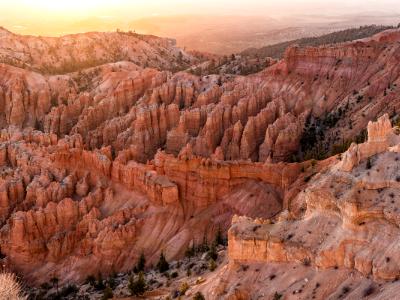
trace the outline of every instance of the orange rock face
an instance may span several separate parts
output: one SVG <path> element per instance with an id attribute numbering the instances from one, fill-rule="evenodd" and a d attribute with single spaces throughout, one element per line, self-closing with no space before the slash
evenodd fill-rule
<path id="1" fill-rule="evenodd" d="M 392 258 L 398 259 L 398 251 L 394 245 L 398 243 L 398 213 L 399 177 L 394 174 L 398 166 L 400 137 L 393 132 L 388 116 L 384 115 L 376 122 L 370 122 L 368 126 L 368 142 L 358 145 L 353 145 L 342 157 L 342 161 L 333 162 L 325 171 L 316 175 L 312 183 L 298 195 L 297 201 L 302 202 L 304 210 L 298 215 L 290 209 L 281 215 L 275 223 L 267 219 L 254 219 L 237 216 L 233 218 L 233 225 L 229 232 L 229 256 L 232 261 L 244 261 L 293 263 L 307 261 L 307 263 L 323 269 L 334 268 L 349 268 L 365 276 L 372 276 L 376 280 L 392 280 L 400 276 L 400 269 L 395 265 L 388 265 Z M 355 163 L 350 165 L 350 158 L 355 155 Z"/>
<path id="2" fill-rule="evenodd" d="M 13 41 L 27 40 L 20 52 L 32 54 L 24 59 L 24 69 L 2 63 L 0 67 L 0 230 L 0 249 L 6 263 L 34 283 L 41 283 L 56 275 L 64 282 L 84 280 L 88 275 L 130 270 L 143 251 L 149 264 L 154 263 L 162 250 L 170 259 L 182 256 L 189 245 L 203 241 L 204 237 L 211 241 L 219 227 L 227 232 L 234 214 L 255 218 L 272 218 L 284 208 L 288 219 L 318 211 L 317 221 L 324 220 L 322 210 L 341 211 L 343 215 L 332 219 L 332 224 L 356 222 L 356 218 L 373 214 L 359 209 L 353 202 L 345 203 L 334 200 L 325 188 L 315 191 L 309 180 L 318 177 L 318 172 L 331 169 L 348 175 L 360 166 L 366 158 L 386 151 L 397 152 L 396 137 L 392 133 L 389 116 L 368 125 L 369 141 L 364 145 L 353 145 L 339 162 L 334 158 L 316 166 L 311 163 L 287 163 L 291 158 L 299 153 L 306 124 L 311 120 L 325 120 L 323 141 L 328 147 L 359 134 L 371 120 L 386 112 L 391 114 L 398 109 L 399 46 L 397 34 L 389 32 L 373 39 L 341 45 L 302 49 L 292 48 L 287 51 L 284 59 L 257 74 L 245 77 L 212 75 L 200 77 L 184 72 L 171 73 L 178 67 L 197 62 L 196 58 L 177 49 L 170 40 L 124 33 L 97 33 L 48 39 L 45 58 L 39 59 L 34 37 L 19 37 L 6 32 L 0 38 L 0 53 Z M 259 219 L 263 234 L 243 240 L 235 222 L 230 232 L 232 259 L 259 259 L 263 261 L 291 262 L 311 257 L 313 246 L 292 248 L 280 238 L 283 234 L 270 234 L 265 241 L 270 226 Z M 355 259 L 341 247 L 333 249 L 327 241 L 325 247 L 311 262 L 319 266 L 353 266 L 361 272 L 391 279 L 396 272 L 369 267 L 375 264 L 361 255 Z M 98 42 L 109 46 L 125 44 L 116 60 L 92 67 L 82 47 L 98 49 Z M 46 67 L 57 55 L 86 62 L 91 67 L 63 75 L 44 75 Z M 384 182 L 365 179 L 354 183 L 367 187 L 381 186 Z M 397 220 L 394 213 L 381 210 L 388 219 Z M 296 224 L 307 227 L 306 220 L 299 219 Z M 139 53 L 154 54 L 146 59 Z"/>

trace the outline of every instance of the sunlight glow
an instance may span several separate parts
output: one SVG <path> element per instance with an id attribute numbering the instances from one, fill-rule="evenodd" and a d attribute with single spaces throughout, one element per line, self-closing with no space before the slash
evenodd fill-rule
<path id="1" fill-rule="evenodd" d="M 104 7 L 110 1 L 104 0 L 24 0 L 22 4 L 33 7 L 37 7 L 38 9 L 47 11 L 48 12 L 54 12 L 58 13 L 65 12 L 70 13 L 75 11 L 79 13 L 83 11 L 87 11 L 94 10 L 100 7 Z"/>
<path id="2" fill-rule="evenodd" d="M 145 33 L 163 34 L 156 23 L 146 23 L 145 19 L 151 17 L 155 18 L 167 16 L 188 16 L 196 18 L 192 15 L 215 16 L 214 20 L 218 21 L 218 15 L 247 16 L 255 16 L 287 21 L 294 17 L 295 21 L 308 16 L 318 15 L 323 18 L 355 14 L 369 16 L 371 12 L 392 15 L 395 19 L 395 14 L 400 12 L 399 0 L 281 0 L 277 1 L 269 0 L 203 0 L 199 1 L 189 0 L 0 0 L 0 25 L 16 33 L 22 34 L 49 35 L 55 36 L 72 33 L 90 31 L 112 31 L 118 28 L 124 30 L 138 29 L 136 24 L 131 24 L 144 18 Z M 379 23 L 381 19 L 375 19 L 370 21 Z M 181 30 L 193 30 L 183 26 Z"/>

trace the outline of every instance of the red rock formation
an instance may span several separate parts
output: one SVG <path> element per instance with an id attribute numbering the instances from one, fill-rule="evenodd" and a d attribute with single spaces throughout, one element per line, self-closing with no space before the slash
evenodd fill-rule
<path id="1" fill-rule="evenodd" d="M 387 264 L 391 259 L 399 256 L 392 244 L 397 243 L 399 217 L 396 206 L 399 184 L 398 179 L 393 172 L 397 167 L 397 147 L 391 147 L 400 143 L 400 138 L 393 133 L 388 117 L 386 114 L 375 123 L 370 123 L 368 127 L 369 137 L 366 143 L 351 147 L 343 156 L 343 161 L 336 161 L 325 172 L 315 175 L 314 180 L 297 196 L 306 208 L 298 218 L 289 211 L 282 213 L 275 223 L 270 220 L 254 220 L 244 217 L 234 217 L 232 227 L 229 232 L 229 256 L 232 261 L 287 262 L 292 263 L 306 261 L 320 268 L 350 268 L 366 276 L 371 275 L 377 280 L 391 280 L 399 276 L 400 270 L 397 266 Z M 357 164 L 350 165 L 349 160 L 352 155 L 357 155 Z M 257 225 L 257 231 L 252 229 Z"/>
<path id="2" fill-rule="evenodd" d="M 343 266 L 383 279 L 391 279 L 398 275 L 397 269 L 386 267 L 377 254 L 385 251 L 395 258 L 392 234 L 396 234 L 397 215 L 389 206 L 377 204 L 376 210 L 361 199 L 371 198 L 383 188 L 385 195 L 397 187 L 395 172 L 389 163 L 399 148 L 395 134 L 388 136 L 390 120 L 386 116 L 369 125 L 369 143 L 351 147 L 339 163 L 336 157 L 316 165 L 310 162 L 289 164 L 284 162 L 298 154 L 306 120 L 317 120 L 324 132 L 320 142 L 329 147 L 344 140 L 352 139 L 374 118 L 398 108 L 399 62 L 397 33 L 389 32 L 373 39 L 340 45 L 304 49 L 290 48 L 284 59 L 258 74 L 246 77 L 212 76 L 199 77 L 183 72 L 173 73 L 139 66 L 137 51 L 167 48 L 165 56 L 149 64 L 166 70 L 176 65 L 177 49 L 166 40 L 120 33 L 88 34 L 88 40 L 82 41 L 82 35 L 46 40 L 58 55 L 65 55 L 66 48 L 53 45 L 58 40 L 83 42 L 66 57 L 81 57 L 79 51 L 108 37 L 107 48 L 127 40 L 128 49 L 124 56 L 138 63 L 121 62 L 99 66 L 60 76 L 46 76 L 7 65 L 0 65 L 0 216 L 2 222 L 0 245 L 6 263 L 35 283 L 41 283 L 56 275 L 65 282 L 85 279 L 88 275 L 131 270 L 143 250 L 149 263 L 154 263 L 162 249 L 169 259 L 181 256 L 189 245 L 199 242 L 205 237 L 211 240 L 219 227 L 226 230 L 234 214 L 257 218 L 271 218 L 283 208 L 288 211 L 280 215 L 275 224 L 238 218 L 230 232 L 230 258 L 293 263 L 306 259 L 318 267 Z M 364 172 L 362 168 L 366 159 L 374 154 L 384 167 Z M 381 231 L 370 224 L 358 232 L 359 224 L 375 218 L 382 222 L 383 242 L 376 237 Z M 35 48 L 28 43 L 17 47 L 28 47 L 34 56 L 24 63 L 40 68 Z M 364 241 L 359 236 L 360 232 L 369 236 L 367 252 L 358 251 Z M 317 232 L 332 234 L 332 226 L 338 229 L 338 237 L 321 237 Z M 7 34 L 4 43 L 25 38 Z M 289 232 L 285 228 L 300 234 L 288 239 Z M 345 248 L 349 242 L 353 249 Z"/>
<path id="3" fill-rule="evenodd" d="M 200 61 L 197 57 L 177 48 L 175 40 L 124 32 L 112 32 L 106 33 L 96 32 L 81 34 L 68 35 L 60 37 L 47 37 L 19 36 L 1 28 L 1 39 L 0 52 L 3 62 L 25 68 L 33 69 L 48 73 L 65 73 L 108 63 L 120 61 L 131 61 L 139 65 L 167 69 L 177 69 Z"/>

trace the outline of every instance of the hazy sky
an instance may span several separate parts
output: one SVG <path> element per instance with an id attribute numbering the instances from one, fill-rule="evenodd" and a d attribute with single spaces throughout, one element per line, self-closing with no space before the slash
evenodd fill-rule
<path id="1" fill-rule="evenodd" d="M 188 14 L 229 14 L 262 15 L 276 17 L 302 13 L 313 14 L 344 14 L 357 12 L 400 13 L 400 0 L 273 0 L 151 0 L 9 0 L 0 0 L 0 24 L 11 29 L 26 28 L 39 24 L 43 26 L 56 26 L 64 22 L 74 22 L 96 17 L 105 19 L 109 18 L 121 20 L 128 20 L 155 15 Z"/>
<path id="2" fill-rule="evenodd" d="M 345 13 L 351 11 L 371 11 L 376 10 L 390 12 L 400 12 L 400 4 L 398 0 L 272 0 L 183 0 L 9 0 L 11 1 L 0 0 L 0 8 L 3 15 L 10 13 L 9 17 L 13 17 L 20 18 L 23 9 L 23 15 L 26 16 L 59 14 L 74 18 L 85 16 L 92 16 L 101 13 L 106 13 L 137 17 L 144 15 L 159 14 L 196 13 L 202 12 L 207 13 L 244 13 L 249 14 L 276 13 L 284 14 L 289 13 L 305 12 L 316 13 L 324 12 L 328 13 L 335 12 L 340 12 Z"/>

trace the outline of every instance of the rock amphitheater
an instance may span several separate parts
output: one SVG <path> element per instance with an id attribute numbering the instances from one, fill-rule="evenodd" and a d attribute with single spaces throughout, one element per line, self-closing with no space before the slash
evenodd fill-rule
<path id="1" fill-rule="evenodd" d="M 128 272 L 134 267 L 141 253 L 145 254 L 148 264 L 155 264 L 162 251 L 169 260 L 180 259 L 191 245 L 213 239 L 219 229 L 228 234 L 228 260 L 196 288 L 211 299 L 332 299 L 361 299 L 365 296 L 377 299 L 395 299 L 399 288 L 400 264 L 399 236 L 400 208 L 400 139 L 396 122 L 400 106 L 400 30 L 389 30 L 364 40 L 314 48 L 289 47 L 283 58 L 259 73 L 246 76 L 223 74 L 198 77 L 183 70 L 199 63 L 205 58 L 177 48 L 172 40 L 126 33 L 95 33 L 52 38 L 17 36 L 3 29 L 0 33 L 0 156 L 0 250 L 3 264 L 21 276 L 31 285 L 40 285 L 57 276 L 62 284 L 83 282 L 88 275 L 101 273 L 106 276 L 115 272 Z M 325 120 L 336 116 L 335 122 L 325 127 L 320 142 L 328 149 L 343 141 L 350 141 L 368 128 L 368 139 L 363 143 L 353 143 L 346 152 L 319 161 L 294 159 L 301 151 L 305 131 L 311 120 Z M 61 65 L 59 57 L 66 57 Z"/>

